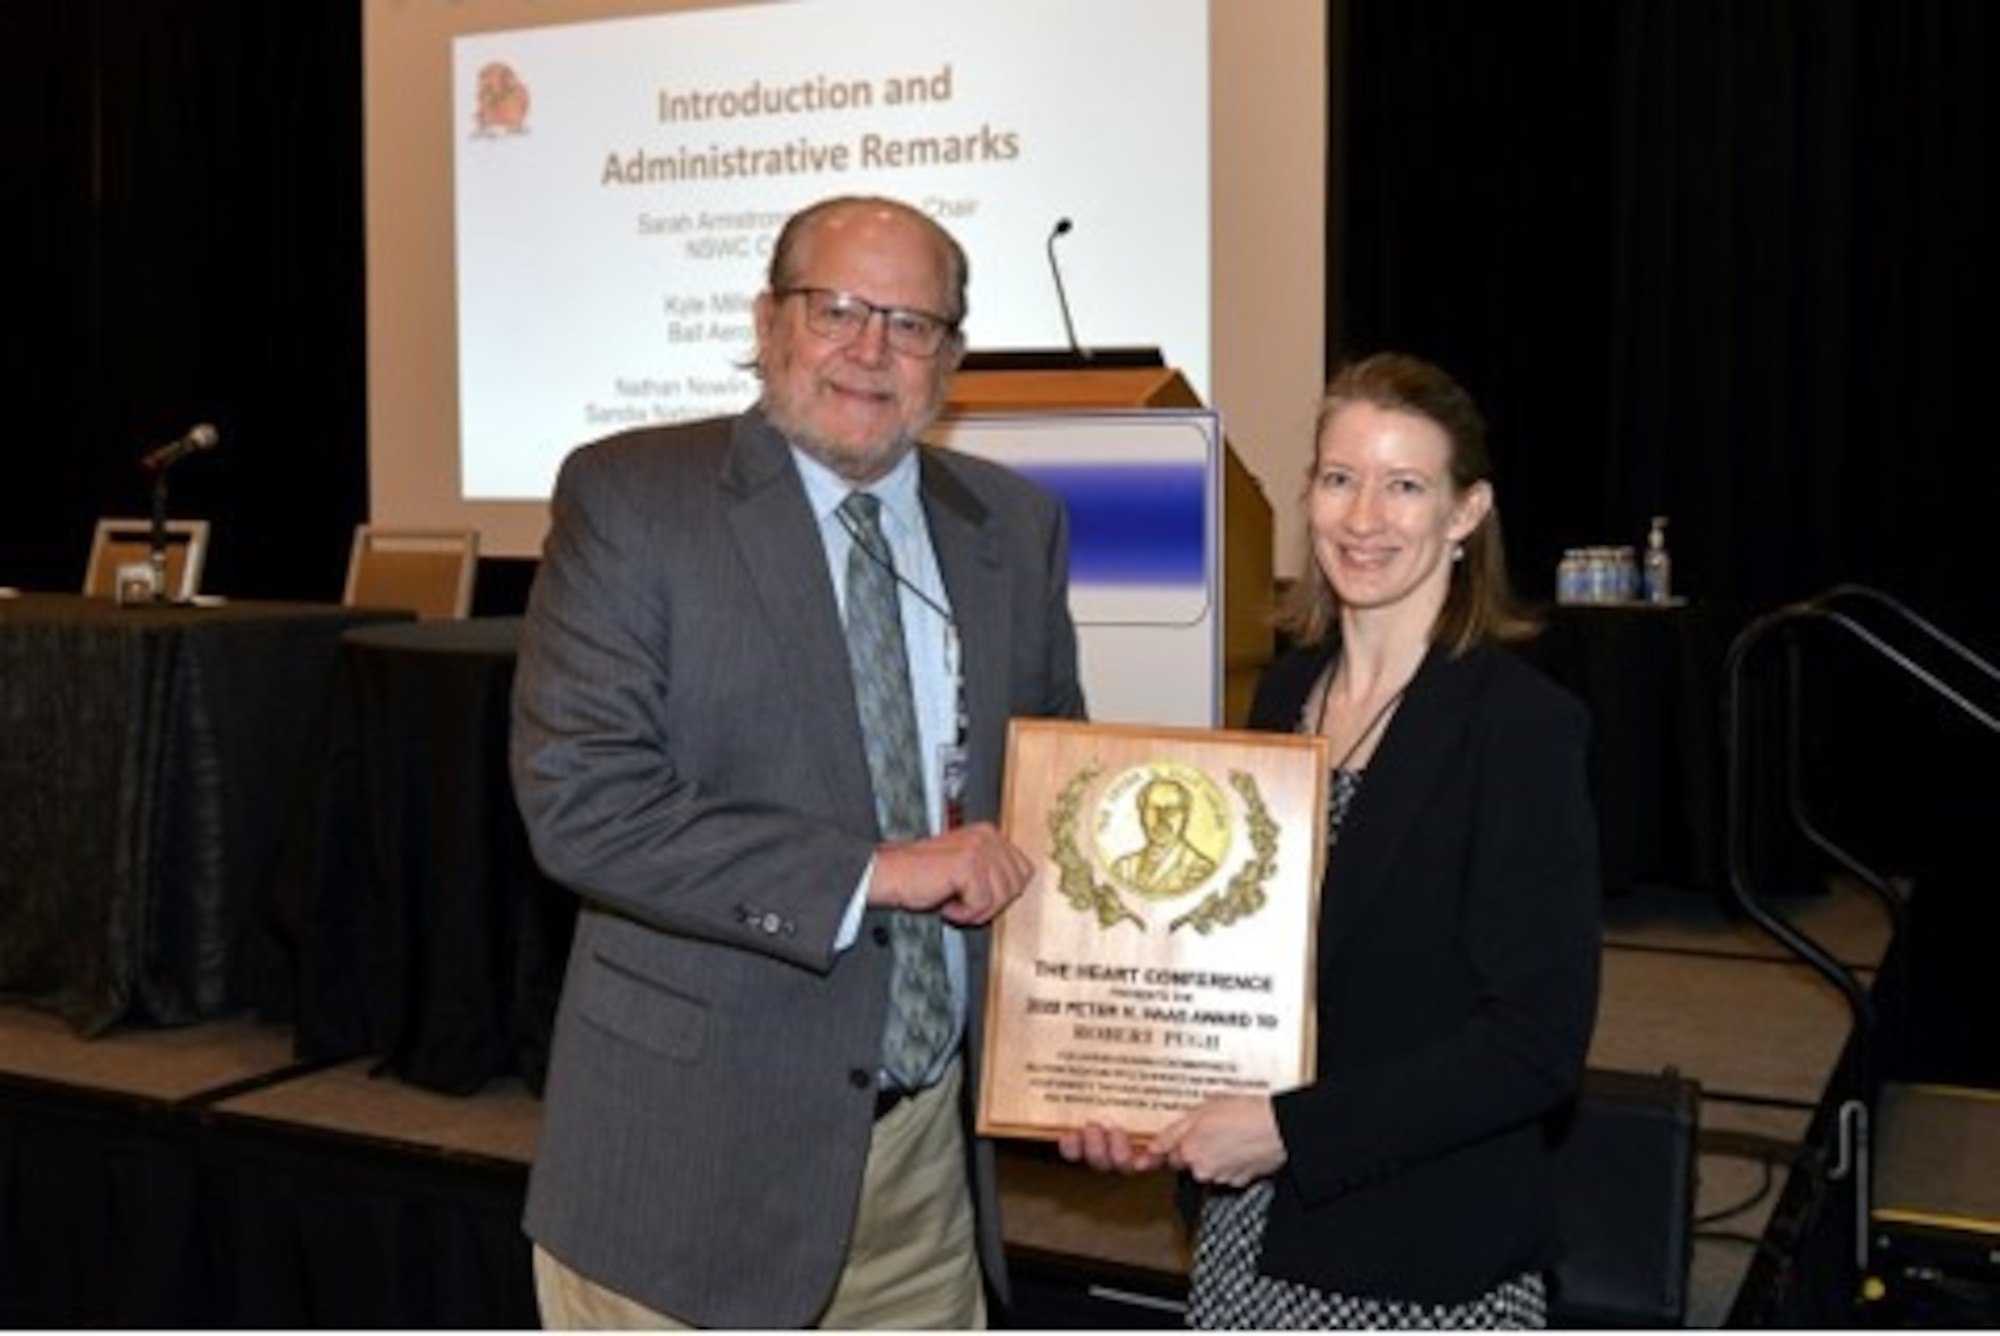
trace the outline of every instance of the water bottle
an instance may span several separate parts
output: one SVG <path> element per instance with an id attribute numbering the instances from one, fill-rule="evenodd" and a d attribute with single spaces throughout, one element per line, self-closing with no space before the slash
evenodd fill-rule
<path id="1" fill-rule="evenodd" d="M 1586 598 L 1588 574 L 1586 553 L 1580 548 L 1568 548 L 1564 553 L 1558 565 L 1556 588 L 1558 603 L 1568 605 L 1584 602 Z"/>
<path id="2" fill-rule="evenodd" d="M 1640 563 L 1634 549 L 1629 545 L 1618 545 L 1606 549 L 1609 570 L 1606 602 L 1627 603 L 1637 601 L 1641 593 Z"/>
<path id="3" fill-rule="evenodd" d="M 1662 605 L 1672 599 L 1672 560 L 1666 541 L 1667 516 L 1657 515 L 1652 517 L 1643 560 L 1643 589 L 1645 601 Z"/>
<path id="4" fill-rule="evenodd" d="M 1585 575 L 1583 583 L 1583 601 L 1592 604 L 1602 604 L 1612 600 L 1615 588 L 1615 573 L 1609 548 L 1599 545 L 1585 549 Z"/>

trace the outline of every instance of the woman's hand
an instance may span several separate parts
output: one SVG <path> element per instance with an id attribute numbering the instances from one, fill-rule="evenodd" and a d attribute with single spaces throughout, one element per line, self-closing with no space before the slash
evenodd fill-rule
<path id="1" fill-rule="evenodd" d="M 1150 1143 L 1147 1152 L 1202 1183 L 1239 1188 L 1278 1172 L 1288 1158 L 1269 1096 L 1258 1095 L 1211 1098 L 1162 1130 Z"/>

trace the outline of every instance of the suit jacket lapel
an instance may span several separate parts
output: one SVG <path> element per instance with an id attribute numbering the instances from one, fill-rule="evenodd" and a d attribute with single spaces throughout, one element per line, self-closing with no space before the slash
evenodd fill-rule
<path id="1" fill-rule="evenodd" d="M 769 706 L 787 711 L 796 737 L 817 740 L 809 749 L 819 765 L 841 821 L 854 829 L 874 831 L 876 819 L 865 749 L 848 662 L 846 638 L 831 585 L 824 548 L 787 442 L 755 410 L 739 418 L 720 482 L 726 521 L 755 594 L 757 607 L 744 613 L 762 615 L 774 643 L 793 647 L 787 684 Z"/>
<path id="2" fill-rule="evenodd" d="M 1431 808 L 1427 794 L 1453 759 L 1477 677 L 1467 660 L 1454 660 L 1433 648 L 1418 670 L 1367 767 L 1366 774 L 1330 856 L 1321 912 L 1322 970 L 1366 914 L 1375 899 L 1391 889 L 1390 871 L 1402 842 L 1417 835 Z"/>
<path id="3" fill-rule="evenodd" d="M 988 524 L 989 512 L 931 447 L 920 447 L 920 488 L 928 528 L 959 636 L 969 732 L 968 745 L 974 756 L 1002 755 L 1010 710 L 1007 671 L 1011 658 L 1008 631 L 1006 587 L 998 541 Z M 986 787 L 969 790 L 966 802 L 969 820 L 994 819 L 999 816 L 999 765 L 972 764 L 967 768 L 973 784 L 988 776 Z M 992 943 L 988 932 L 976 931 L 962 935 L 974 981 L 985 978 Z M 985 989 L 975 983 L 969 998 L 968 1026 L 974 1035 L 984 1030 Z"/>
<path id="4" fill-rule="evenodd" d="M 1007 673 L 1012 651 L 1007 641 L 1007 597 L 999 543 L 989 527 L 989 512 L 940 458 L 937 449 L 920 446 L 921 492 L 932 543 L 951 605 L 959 638 L 972 748 L 979 753 L 1004 748 L 1004 729 L 1010 712 Z M 971 773 L 980 774 L 982 767 L 974 765 Z"/>

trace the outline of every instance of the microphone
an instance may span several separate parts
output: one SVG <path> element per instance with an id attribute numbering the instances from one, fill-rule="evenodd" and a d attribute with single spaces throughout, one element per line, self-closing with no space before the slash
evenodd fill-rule
<path id="1" fill-rule="evenodd" d="M 219 434 L 213 424 L 201 423 L 194 426 L 180 438 L 158 447 L 144 455 L 139 462 L 142 468 L 154 471 L 162 470 L 187 455 L 206 451 L 215 447 L 219 441 Z"/>
<path id="2" fill-rule="evenodd" d="M 1091 355 L 1081 347 L 1077 339 L 1060 267 L 1057 261 L 1055 243 L 1057 239 L 1069 233 L 1073 226 L 1071 218 L 1063 217 L 1058 219 L 1047 239 L 1045 247 L 1069 347 L 1073 355 L 1080 361 L 1088 361 Z"/>

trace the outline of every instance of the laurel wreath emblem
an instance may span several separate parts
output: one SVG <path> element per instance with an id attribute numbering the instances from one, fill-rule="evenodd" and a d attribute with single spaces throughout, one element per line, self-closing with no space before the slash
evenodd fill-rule
<path id="1" fill-rule="evenodd" d="M 1189 926 L 1204 934 L 1258 913 L 1268 902 L 1264 887 L 1276 870 L 1279 827 L 1272 819 L 1253 775 L 1231 770 L 1228 781 L 1245 802 L 1245 825 L 1253 855 L 1233 876 L 1225 889 L 1208 894 L 1193 910 L 1170 921 L 1169 932 Z M 1093 914 L 1101 928 L 1108 930 L 1128 920 L 1143 932 L 1147 925 L 1112 885 L 1098 880 L 1091 864 L 1075 840 L 1085 793 L 1104 768 L 1100 762 L 1079 769 L 1060 790 L 1049 819 L 1051 849 L 1059 874 L 1058 888 L 1074 911 Z"/>
<path id="2" fill-rule="evenodd" d="M 1107 930 L 1128 919 L 1143 932 L 1146 922 L 1129 908 L 1113 886 L 1099 882 L 1090 863 L 1078 847 L 1075 836 L 1084 794 L 1092 780 L 1102 773 L 1102 764 L 1094 763 L 1079 770 L 1061 789 L 1050 817 L 1049 830 L 1054 858 L 1060 873 L 1059 888 L 1073 909 L 1094 914 L 1100 927 Z"/>
<path id="3" fill-rule="evenodd" d="M 1242 796 L 1246 809 L 1245 824 L 1254 855 L 1232 877 L 1226 889 L 1207 895 L 1194 910 L 1173 920 L 1168 927 L 1171 932 L 1190 925 L 1203 934 L 1256 914 L 1268 903 L 1264 885 L 1276 871 L 1279 828 L 1272 819 L 1253 775 L 1231 770 L 1228 783 Z"/>

